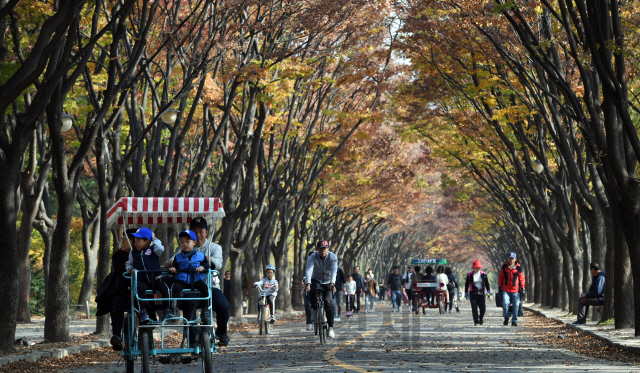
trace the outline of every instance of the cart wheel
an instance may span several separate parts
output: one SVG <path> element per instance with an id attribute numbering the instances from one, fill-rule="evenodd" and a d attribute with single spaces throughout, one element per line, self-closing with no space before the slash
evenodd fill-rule
<path id="1" fill-rule="evenodd" d="M 212 359 L 211 342 L 209 332 L 205 330 L 201 333 L 202 353 L 202 373 L 212 373 Z"/>
<path id="2" fill-rule="evenodd" d="M 142 373 L 150 373 L 150 356 L 149 348 L 150 342 L 149 333 L 143 330 L 140 334 L 140 343 L 139 343 L 141 354 L 142 369 Z"/>
<path id="3" fill-rule="evenodd" d="M 422 309 L 423 315 L 426 315 L 426 309 L 424 306 Z"/>

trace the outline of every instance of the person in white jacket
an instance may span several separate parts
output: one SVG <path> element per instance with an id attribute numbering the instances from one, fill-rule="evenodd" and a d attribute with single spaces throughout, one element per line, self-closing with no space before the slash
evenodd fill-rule
<path id="1" fill-rule="evenodd" d="M 440 265 L 439 267 L 438 265 L 436 272 L 437 272 L 436 279 L 438 282 L 443 284 L 445 286 L 441 286 L 440 291 L 443 291 L 445 295 L 445 300 L 444 304 L 448 304 L 449 300 L 449 292 L 447 288 L 447 285 L 449 282 L 447 275 L 445 274 L 445 270 L 444 266 Z"/>
<path id="2" fill-rule="evenodd" d="M 356 286 L 356 282 L 354 281 L 352 276 L 348 276 L 348 280 L 345 284 L 345 288 L 348 302 L 348 307 L 347 311 L 351 312 L 355 312 L 355 306 L 354 301 L 355 303 Z"/>
<path id="3" fill-rule="evenodd" d="M 321 240 L 316 245 L 316 252 L 311 255 L 308 259 L 306 269 L 307 287 L 313 312 L 312 313 L 312 321 L 315 320 L 315 313 L 318 307 L 318 292 L 322 291 L 323 302 L 329 329 L 328 338 L 335 338 L 335 334 L 333 329 L 334 319 L 333 294 L 336 291 L 334 285 L 336 280 L 338 265 L 337 255 L 329 251 L 329 245 L 327 240 Z"/>
<path id="4" fill-rule="evenodd" d="M 254 283 L 254 287 L 259 285 L 263 291 L 259 294 L 265 296 L 269 307 L 270 307 L 270 323 L 275 323 L 275 319 L 274 315 L 275 311 L 275 299 L 277 295 L 278 289 L 278 281 L 274 278 L 275 276 L 276 267 L 272 265 L 267 265 L 265 269 L 266 277 L 261 280 Z M 258 322 L 260 320 L 260 316 L 258 312 Z M 258 305 L 258 311 L 260 310 Z"/>

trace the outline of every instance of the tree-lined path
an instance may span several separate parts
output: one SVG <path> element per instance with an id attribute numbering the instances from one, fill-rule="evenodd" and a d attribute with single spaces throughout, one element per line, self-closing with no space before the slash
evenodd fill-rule
<path id="1" fill-rule="evenodd" d="M 462 302 L 461 314 L 451 313 L 440 316 L 433 309 L 426 315 L 416 316 L 408 312 L 392 313 L 389 305 L 378 306 L 373 314 L 360 314 L 337 324 L 336 338 L 324 346 L 319 345 L 318 338 L 304 329 L 304 320 L 275 325 L 274 334 L 259 336 L 256 330 L 235 335 L 233 344 L 214 356 L 214 372 L 440 372 L 582 372 L 586 371 L 607 372 L 633 372 L 639 369 L 638 365 L 631 365 L 598 359 L 533 340 L 539 331 L 530 326 L 531 318 L 524 317 L 519 327 L 502 327 L 502 313 L 496 308 L 489 308 L 483 326 L 473 327 L 468 302 Z M 199 364 L 173 366 L 157 364 L 152 369 L 159 373 L 179 371 L 195 372 L 201 369 Z M 92 373 L 117 371 L 116 362 L 109 364 L 68 370 L 64 373 L 88 372 Z"/>

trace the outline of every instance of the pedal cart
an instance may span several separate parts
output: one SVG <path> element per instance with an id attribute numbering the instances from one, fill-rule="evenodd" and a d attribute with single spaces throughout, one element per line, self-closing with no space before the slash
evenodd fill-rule
<path id="1" fill-rule="evenodd" d="M 445 287 L 444 283 L 433 281 L 418 281 L 411 284 L 418 302 L 415 312 L 417 315 L 419 312 L 418 308 L 422 309 L 423 314 L 426 314 L 427 308 L 439 308 L 439 314 L 445 314 L 445 309 L 444 302 L 446 289 L 440 290 Z M 418 265 L 443 265 L 447 263 L 446 259 L 413 259 L 411 264 Z"/>
<path id="2" fill-rule="evenodd" d="M 201 360 L 203 373 L 212 373 L 212 354 L 217 351 L 214 325 L 202 325 L 200 318 L 190 321 L 176 313 L 176 317 L 166 318 L 161 321 L 150 320 L 145 325 L 139 325 L 137 314 L 141 311 L 137 307 L 140 302 L 150 302 L 154 304 L 167 300 L 172 302 L 181 301 L 195 301 L 206 300 L 211 316 L 211 290 L 207 297 L 200 297 L 200 292 L 188 284 L 180 294 L 172 294 L 170 298 L 164 298 L 157 292 L 148 289 L 142 299 L 137 292 L 138 275 L 155 271 L 136 271 L 133 277 L 127 273 L 122 275 L 131 281 L 130 289 L 132 302 L 130 311 L 125 313 L 121 340 L 123 347 L 120 355 L 125 359 L 126 373 L 133 373 L 135 360 L 140 359 L 142 373 L 150 373 L 150 361 L 153 359 L 161 363 L 189 363 L 194 360 Z M 126 229 L 144 226 L 153 229 L 171 227 L 190 223 L 192 217 L 203 217 L 211 223 L 224 216 L 224 211 L 218 198 L 137 198 L 123 197 L 107 213 L 107 224 L 109 229 L 121 228 Z M 166 329 L 182 330 L 182 341 L 176 346 L 170 346 L 174 341 L 165 340 Z M 217 270 L 206 272 L 206 283 L 211 288 L 212 278 L 219 275 Z M 153 329 L 160 329 L 161 338 L 159 344 L 153 338 Z M 189 333 L 197 333 L 195 345 L 190 344 Z M 163 271 L 163 276 L 168 276 L 169 271 Z M 159 274 L 155 272 L 153 279 Z"/>

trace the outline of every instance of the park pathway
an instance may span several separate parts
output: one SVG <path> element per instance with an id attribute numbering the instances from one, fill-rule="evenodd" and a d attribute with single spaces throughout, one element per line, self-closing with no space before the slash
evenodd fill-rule
<path id="1" fill-rule="evenodd" d="M 324 346 L 320 346 L 314 332 L 306 332 L 304 322 L 276 324 L 272 334 L 261 336 L 256 332 L 237 333 L 232 336 L 232 343 L 213 358 L 215 372 L 523 372 L 640 372 L 640 366 L 601 360 L 535 341 L 533 337 L 534 332 L 527 327 L 527 318 L 522 318 L 519 327 L 503 327 L 501 310 L 490 306 L 483 326 L 474 327 L 467 302 L 463 302 L 460 313 L 438 315 L 437 309 L 428 311 L 426 316 L 409 314 L 408 309 L 402 313 L 392 313 L 388 305 L 378 306 L 373 314 L 362 313 L 337 324 L 336 331 L 337 337 Z M 199 364 L 179 365 L 171 366 L 158 363 L 152 366 L 151 372 L 199 372 L 201 368 Z M 68 372 L 124 372 L 124 367 L 115 362 L 73 370 Z"/>

